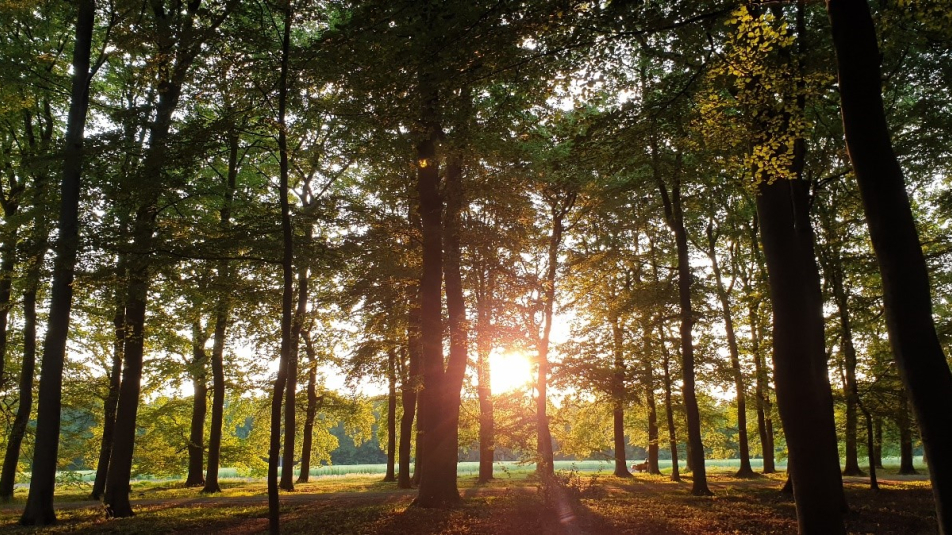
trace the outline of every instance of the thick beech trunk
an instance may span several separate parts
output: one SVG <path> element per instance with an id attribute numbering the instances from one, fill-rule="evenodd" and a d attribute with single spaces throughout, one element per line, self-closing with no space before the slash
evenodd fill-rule
<path id="1" fill-rule="evenodd" d="M 282 55 L 279 79 L 278 134 L 280 176 L 279 193 L 281 212 L 282 244 L 283 249 L 282 262 L 283 288 L 282 298 L 281 343 L 278 369 L 272 394 L 270 437 L 268 463 L 268 514 L 270 535 L 280 535 L 280 512 L 278 478 L 278 468 L 281 440 L 281 419 L 282 397 L 286 390 L 288 363 L 291 351 L 291 336 L 293 317 L 293 230 L 290 217 L 289 188 L 289 159 L 286 126 L 286 115 L 288 96 L 288 77 L 290 50 L 291 25 L 293 18 L 290 0 L 284 4 L 284 23 L 282 45 Z"/>
<path id="2" fill-rule="evenodd" d="M 800 533 L 845 534 L 841 511 L 844 503 L 839 465 L 831 394 L 827 374 L 821 294 L 808 209 L 809 184 L 800 180 L 779 179 L 771 184 L 760 183 L 757 206 L 774 314 L 773 334 L 777 397 L 789 452 L 789 472 L 792 480 Z"/>
<path id="3" fill-rule="evenodd" d="M 940 533 L 952 533 L 952 455 L 952 396 L 952 374 L 936 333 L 932 311 L 928 274 L 905 186 L 903 174 L 892 147 L 885 115 L 881 89 L 881 58 L 869 5 L 863 0 L 828 0 L 827 5 L 837 59 L 843 123 L 847 147 L 862 198 L 871 240 L 883 280 L 885 314 L 890 343 L 917 417 L 926 454 L 930 462 L 930 478 L 935 499 Z"/>
<path id="4" fill-rule="evenodd" d="M 450 376 L 444 368 L 442 314 L 442 281 L 444 268 L 442 211 L 443 203 L 439 189 L 440 181 L 436 145 L 440 130 L 437 121 L 439 100 L 434 84 L 433 74 L 426 65 L 420 69 L 418 90 L 421 100 L 421 114 L 424 128 L 416 148 L 417 178 L 423 245 L 422 255 L 423 269 L 420 286 L 420 304 L 423 388 L 418 393 L 419 417 L 418 426 L 417 471 L 420 478 L 416 506 L 436 508 L 454 506 L 460 501 L 457 485 L 456 470 L 458 456 L 457 431 L 459 389 L 453 394 Z M 451 333 L 451 345 L 461 343 L 455 334 Z"/>
<path id="5" fill-rule="evenodd" d="M 205 347 L 208 337 L 200 323 L 196 322 L 192 327 L 192 343 L 193 357 L 190 372 L 192 376 L 193 390 L 193 405 L 188 446 L 189 459 L 187 476 L 185 484 L 188 487 L 204 486 L 204 425 L 207 412 L 207 370 L 208 358 Z"/>
<path id="6" fill-rule="evenodd" d="M 62 377 L 72 301 L 74 270 L 79 242 L 79 220 L 78 213 L 83 162 L 83 142 L 89 99 L 91 45 L 95 14 L 95 0 L 81 0 L 79 4 L 72 64 L 73 73 L 65 142 L 58 234 L 56 244 L 47 331 L 43 349 L 38 402 L 37 424 L 30 491 L 20 523 L 26 525 L 49 525 L 56 521 L 53 502 L 60 428 Z"/>

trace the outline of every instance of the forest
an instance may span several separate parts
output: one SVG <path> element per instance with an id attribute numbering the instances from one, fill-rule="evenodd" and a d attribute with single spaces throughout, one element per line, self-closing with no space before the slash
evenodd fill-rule
<path id="1" fill-rule="evenodd" d="M 690 0 L 470 0 L 0 0 L 0 526 L 17 532 L 254 533 L 952 533 L 952 5 L 946 0 Z M 381 474 L 331 476 L 321 470 L 379 463 Z"/>

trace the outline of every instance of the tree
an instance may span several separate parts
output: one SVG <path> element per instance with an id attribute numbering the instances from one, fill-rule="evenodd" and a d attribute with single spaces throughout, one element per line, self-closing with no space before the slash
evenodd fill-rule
<path id="1" fill-rule="evenodd" d="M 56 521 L 53 503 L 60 425 L 62 374 L 72 303 L 74 270 L 79 242 L 79 204 L 84 155 L 83 148 L 86 120 L 90 97 L 89 91 L 91 78 L 91 53 L 96 7 L 94 0 L 83 0 L 78 5 L 75 41 L 73 50 L 71 96 L 65 143 L 60 212 L 58 227 L 59 235 L 54 247 L 55 253 L 52 295 L 47 333 L 43 348 L 36 441 L 30 490 L 26 506 L 19 522 L 24 525 L 50 525 Z"/>
<path id="2" fill-rule="evenodd" d="M 952 390 L 952 374 L 935 330 L 928 274 L 905 186 L 903 173 L 892 147 L 882 99 L 880 57 L 874 25 L 868 4 L 859 0 L 829 0 L 827 4 L 836 54 L 844 129 L 847 147 L 862 197 L 871 239 L 883 279 L 885 314 L 891 345 L 916 412 L 930 466 L 930 474 L 941 532 L 952 532 L 952 464 L 942 453 L 952 447 L 952 401 L 944 393 Z"/>

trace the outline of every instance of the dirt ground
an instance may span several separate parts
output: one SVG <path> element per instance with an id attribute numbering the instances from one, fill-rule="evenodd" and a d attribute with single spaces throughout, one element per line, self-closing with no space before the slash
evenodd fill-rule
<path id="1" fill-rule="evenodd" d="M 298 492 L 281 494 L 282 532 L 326 534 L 456 534 L 460 535 L 609 534 L 745 534 L 796 533 L 795 507 L 791 498 L 778 492 L 783 476 L 736 479 L 722 474 L 708 478 L 714 497 L 700 498 L 689 495 L 690 479 L 677 484 L 662 476 L 639 475 L 631 479 L 578 475 L 566 478 L 561 486 L 545 492 L 534 480 L 499 480 L 487 486 L 463 486 L 461 506 L 446 511 L 412 507 L 415 490 L 399 490 L 383 484 L 358 492 Z M 230 497 L 195 497 L 136 500 L 133 505 L 138 515 L 129 519 L 107 520 L 97 502 L 81 501 L 58 503 L 59 525 L 41 530 L 20 527 L 16 524 L 22 505 L 7 505 L 0 508 L 0 531 L 12 533 L 172 533 L 246 535 L 267 533 L 267 498 L 261 495 Z M 881 490 L 873 493 L 864 478 L 846 478 L 846 490 L 851 509 L 844 517 L 849 533 L 903 534 L 937 534 L 931 490 L 925 477 L 889 477 L 880 480 Z"/>

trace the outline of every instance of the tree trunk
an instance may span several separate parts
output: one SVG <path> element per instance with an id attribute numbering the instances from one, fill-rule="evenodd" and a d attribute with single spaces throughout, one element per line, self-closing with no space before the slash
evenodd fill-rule
<path id="1" fill-rule="evenodd" d="M 18 238 L 18 224 L 10 220 L 17 213 L 19 201 L 12 192 L 8 198 L 3 201 L 4 221 L 4 228 L 8 225 L 12 227 L 0 243 L 0 389 L 5 388 L 5 375 L 6 371 L 5 364 L 7 351 L 8 325 L 8 318 L 11 305 L 11 292 L 16 260 L 16 245 Z"/>
<path id="2" fill-rule="evenodd" d="M 231 276 L 231 267 L 228 260 L 219 261 L 216 277 L 218 294 L 216 299 L 214 335 L 211 362 L 213 383 L 212 388 L 212 414 L 210 423 L 207 468 L 203 493 L 220 493 L 219 475 L 225 392 L 224 363 L 223 361 L 226 335 L 230 312 L 230 299 L 228 289 Z M 220 211 L 220 228 L 224 234 L 230 227 L 232 206 L 236 187 L 239 162 L 238 154 L 239 146 L 239 136 L 233 132 L 229 137 L 229 161 L 224 194 L 224 202 Z"/>
<path id="3" fill-rule="evenodd" d="M 421 91 L 427 132 L 418 147 L 418 182 L 424 241 L 424 271 L 421 283 L 421 314 L 424 387 L 419 396 L 420 412 L 419 427 L 422 433 L 422 470 L 418 496 L 415 504 L 422 507 L 451 507 L 460 502 L 457 484 L 458 428 L 462 383 L 468 354 L 467 345 L 468 331 L 460 270 L 460 215 L 463 204 L 462 163 L 459 154 L 454 154 L 449 160 L 446 172 L 446 222 L 441 222 L 441 204 L 435 144 L 440 129 L 435 120 L 438 100 L 429 72 L 421 74 Z M 442 348 L 440 279 L 445 277 L 450 347 L 449 359 L 444 372 Z"/>
<path id="4" fill-rule="evenodd" d="M 735 477 L 751 477 L 755 475 L 751 467 L 747 429 L 746 398 L 746 386 L 740 363 L 739 349 L 737 344 L 728 293 L 724 286 L 716 251 L 716 240 L 712 227 L 709 223 L 707 230 L 708 247 L 707 256 L 711 260 L 717 295 L 721 305 L 730 357 L 731 369 L 733 376 L 736 394 L 740 467 Z"/>
<path id="5" fill-rule="evenodd" d="M 46 337 L 44 342 L 38 399 L 37 423 L 31 482 L 27 503 L 19 523 L 26 525 L 49 525 L 56 521 L 53 502 L 60 428 L 62 376 L 72 301 L 74 270 L 79 242 L 79 221 L 78 212 L 83 161 L 83 142 L 89 99 L 90 65 L 91 47 L 95 13 L 95 0 L 81 0 L 79 4 L 72 64 L 73 74 L 65 144 L 59 220 L 59 231 L 56 243 L 50 305 Z"/>
<path id="6" fill-rule="evenodd" d="M 670 371 L 670 358 L 662 337 L 664 357 L 663 364 L 665 400 L 664 398 L 668 431 L 669 445 L 671 455 L 672 467 L 671 480 L 677 482 L 681 481 L 679 470 L 678 449 L 672 399 L 672 383 Z M 661 332 L 664 332 L 662 328 Z"/>
<path id="7" fill-rule="evenodd" d="M 285 392 L 288 366 L 291 350 L 291 336 L 293 317 L 293 230 L 290 217 L 289 188 L 289 166 L 286 121 L 291 25 L 293 18 L 290 0 L 286 0 L 284 7 L 284 20 L 281 67 L 279 78 L 278 140 L 280 158 L 280 176 L 279 193 L 281 212 L 283 255 L 282 260 L 283 288 L 282 300 L 281 343 L 278 369 L 272 394 L 270 440 L 268 462 L 268 514 L 270 535 L 280 535 L 280 510 L 277 467 L 280 453 L 282 396 Z"/>
<path id="8" fill-rule="evenodd" d="M 478 282 L 476 294 L 477 322 L 477 392 L 479 407 L 479 468 L 478 483 L 486 483 L 493 479 L 494 445 L 494 415 L 491 385 L 491 373 L 489 358 L 493 341 L 492 326 L 494 290 L 495 292 L 494 274 L 491 268 L 480 265 L 477 269 Z"/>
<path id="9" fill-rule="evenodd" d="M 913 454 L 913 434 L 909 417 L 908 405 L 905 395 L 902 398 L 899 409 L 897 413 L 897 424 L 900 434 L 900 462 L 899 475 L 913 475 L 919 473 L 914 469 Z"/>
<path id="10" fill-rule="evenodd" d="M 626 444 L 624 428 L 625 379 L 626 374 L 623 350 L 623 332 L 617 316 L 611 319 L 614 360 L 613 364 L 612 385 L 613 418 L 614 456 L 615 469 L 613 474 L 617 477 L 633 477 L 628 469 L 625 448 Z"/>
<path id="11" fill-rule="evenodd" d="M 813 246 L 813 235 L 809 217 L 809 184 L 801 180 L 776 179 L 771 185 L 761 181 L 756 199 L 774 314 L 773 337 L 777 398 L 789 451 L 789 472 L 792 479 L 800 533 L 845 533 L 841 512 L 844 503 L 829 384 L 826 369 L 822 300 Z"/>
<path id="12" fill-rule="evenodd" d="M 316 355 L 310 335 L 310 331 L 304 331 L 303 335 L 309 364 L 308 373 L 306 418 L 303 430 L 302 446 L 301 467 L 297 483 L 305 483 L 309 482 L 310 461 L 312 449 L 314 420 L 324 397 L 316 394 L 317 370 L 317 362 Z"/>
<path id="13" fill-rule="evenodd" d="M 655 398 L 653 370 L 651 363 L 648 357 L 650 355 L 647 335 L 644 340 L 645 353 L 644 358 L 645 388 L 646 403 L 648 411 L 648 473 L 657 475 L 661 473 L 658 460 L 659 452 L 659 432 L 657 418 L 657 411 Z"/>
<path id="14" fill-rule="evenodd" d="M 403 412 L 400 425 L 398 488 L 407 489 L 412 487 L 410 464 L 413 433 L 413 427 L 419 388 L 421 384 L 420 369 L 422 357 L 422 350 L 420 334 L 420 309 L 414 306 L 410 311 L 408 320 L 407 349 L 409 363 L 406 375 L 402 378 L 401 401 Z M 419 456 L 420 441 L 417 441 L 417 456 Z"/>
<path id="15" fill-rule="evenodd" d="M 289 491 L 294 491 L 294 480 L 293 476 L 295 463 L 294 459 L 296 426 L 296 391 L 298 368 L 298 358 L 300 342 L 300 334 L 306 310 L 308 291 L 308 268 L 301 259 L 302 264 L 298 269 L 298 297 L 297 306 L 291 330 L 290 352 L 287 364 L 288 370 L 285 396 L 284 419 L 284 448 L 280 488 Z M 310 224 L 305 231 L 304 240 L 309 241 L 311 237 Z"/>
<path id="16" fill-rule="evenodd" d="M 551 207 L 552 225 L 548 249 L 548 265 L 543 291 L 543 331 L 538 343 L 538 367 L 536 389 L 537 473 L 544 477 L 554 476 L 554 459 L 552 442 L 547 413 L 547 389 L 549 362 L 548 353 L 554 308 L 555 286 L 558 264 L 558 252 L 564 229 L 562 221 L 575 202 L 575 194 L 570 192 L 564 205 L 560 207 L 554 202 Z"/>
<path id="17" fill-rule="evenodd" d="M 883 468 L 882 459 L 883 429 L 881 417 L 877 416 L 874 420 L 874 434 L 875 432 L 874 455 L 875 467 L 881 469 Z"/>
<path id="18" fill-rule="evenodd" d="M 767 374 L 767 369 L 761 349 L 760 342 L 762 336 L 759 319 L 759 303 L 752 303 L 748 309 L 751 328 L 752 353 L 755 365 L 758 424 L 758 429 L 760 437 L 763 461 L 763 474 L 776 473 L 775 462 L 774 437 L 772 419 L 772 407 L 769 396 L 769 384 Z"/>
<path id="19" fill-rule="evenodd" d="M 686 232 L 683 221 L 680 176 L 680 155 L 670 195 L 661 175 L 660 158 L 655 139 L 651 138 L 651 148 L 655 181 L 659 189 L 664 208 L 666 222 L 674 233 L 678 258 L 678 282 L 682 367 L 682 393 L 684 400 L 688 431 L 688 467 L 692 472 L 692 495 L 699 496 L 713 495 L 708 487 L 704 459 L 704 448 L 701 437 L 700 418 L 695 389 L 694 352 L 692 329 L 694 321 L 691 297 L 692 278 Z"/>
<path id="20" fill-rule="evenodd" d="M 188 447 L 189 460 L 187 477 L 185 483 L 186 487 L 204 486 L 204 425 L 207 412 L 207 370 L 208 358 L 205 346 L 208 336 L 199 322 L 195 322 L 192 327 L 192 342 L 193 358 L 190 373 L 192 377 L 194 395 Z"/>
<path id="21" fill-rule="evenodd" d="M 396 407 L 397 403 L 396 386 L 397 379 L 396 374 L 396 349 L 390 349 L 388 353 L 388 381 L 389 387 L 388 396 L 387 425 L 387 462 L 386 473 L 384 479 L 385 482 L 392 482 L 396 480 L 395 473 L 396 439 Z"/>
<path id="22" fill-rule="evenodd" d="M 952 389 L 952 374 L 935 330 L 927 269 L 916 230 L 902 172 L 892 147 L 882 101 L 880 55 L 874 26 L 868 4 L 861 0 L 829 0 L 827 4 L 837 58 L 842 112 L 847 148 L 863 201 L 871 240 L 883 280 L 885 313 L 890 342 L 917 417 L 926 454 L 930 461 L 930 478 L 935 499 L 940 532 L 952 534 L 952 458 L 946 453 L 952 450 L 952 398 L 948 394 Z"/>
<path id="23" fill-rule="evenodd" d="M 7 502 L 12 500 L 22 441 L 29 421 L 33 403 L 33 397 L 32 393 L 35 368 L 36 338 L 36 283 L 23 295 L 24 324 L 23 357 L 20 375 L 18 407 L 9 435 L 0 478 L 0 500 Z M 38 271 L 42 261 L 42 256 L 37 264 L 35 275 L 39 275 Z"/>

